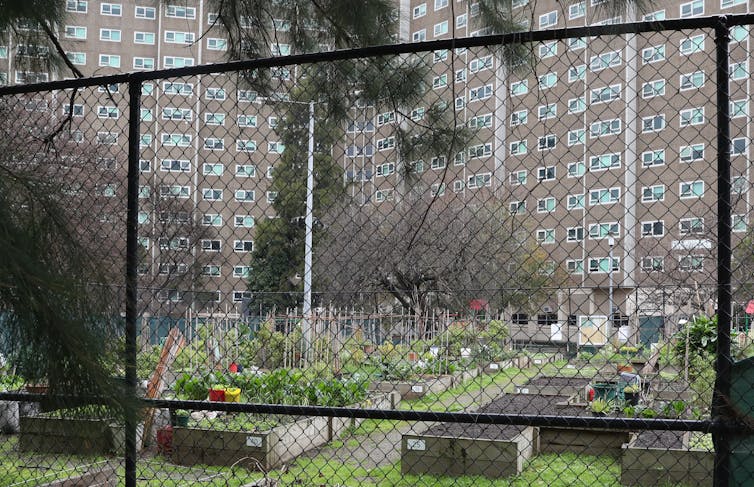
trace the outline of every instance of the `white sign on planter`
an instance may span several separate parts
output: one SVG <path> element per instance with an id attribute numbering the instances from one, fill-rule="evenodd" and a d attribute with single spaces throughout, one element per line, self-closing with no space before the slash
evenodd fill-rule
<path id="1" fill-rule="evenodd" d="M 499 368 L 499 364 L 495 363 L 491 363 L 489 366 L 489 369 L 492 370 L 498 370 Z"/>
<path id="2" fill-rule="evenodd" d="M 262 447 L 262 437 L 258 436 L 247 436 L 246 441 L 246 446 L 251 447 L 259 448 Z"/>
<path id="3" fill-rule="evenodd" d="M 407 439 L 407 449 L 409 450 L 420 451 L 425 451 L 426 449 L 426 444 L 425 440 L 421 439 Z"/>
<path id="4" fill-rule="evenodd" d="M 411 388 L 412 392 L 419 393 L 423 393 L 424 391 L 423 386 L 421 385 L 413 385 Z"/>
<path id="5" fill-rule="evenodd" d="M 463 358 L 467 358 L 471 356 L 471 349 L 469 348 L 461 348 L 460 350 L 462 359 Z"/>

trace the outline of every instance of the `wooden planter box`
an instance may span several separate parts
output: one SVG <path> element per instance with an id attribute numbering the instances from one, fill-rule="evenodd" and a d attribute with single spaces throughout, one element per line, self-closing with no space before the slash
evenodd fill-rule
<path id="1" fill-rule="evenodd" d="M 102 455 L 114 451 L 114 437 L 112 429 L 108 421 L 100 419 L 68 419 L 29 416 L 20 418 L 19 450 L 27 452 L 84 454 Z"/>
<path id="2" fill-rule="evenodd" d="M 496 373 L 502 371 L 503 369 L 514 368 L 514 359 L 510 359 L 506 360 L 492 362 L 484 367 L 483 371 L 486 373 Z"/>
<path id="3" fill-rule="evenodd" d="M 572 396 L 577 395 L 580 400 L 586 399 L 586 389 L 590 379 L 582 378 L 537 376 L 526 383 L 515 387 L 515 393 L 520 394 L 536 394 L 548 396 Z M 568 380 L 573 383 L 567 384 L 552 384 L 546 383 L 547 379 L 560 380 Z M 534 382 L 546 382 L 538 384 Z"/>
<path id="4" fill-rule="evenodd" d="M 383 381 L 378 381 L 372 382 L 369 386 L 369 390 L 386 393 L 397 392 L 400 396 L 400 400 L 410 400 L 420 398 L 430 393 L 441 393 L 455 385 L 455 377 L 452 375 L 441 375 L 437 376 L 419 378 L 415 380 L 403 382 Z"/>
<path id="5" fill-rule="evenodd" d="M 666 484 L 680 484 L 691 487 L 709 487 L 713 486 L 714 452 L 705 450 L 677 449 L 657 447 L 646 447 L 636 446 L 636 437 L 631 442 L 624 445 L 621 460 L 621 484 L 629 486 L 640 486 L 647 487 Z M 688 432 L 684 437 L 684 444 L 688 445 Z"/>
<path id="6" fill-rule="evenodd" d="M 171 460 L 175 463 L 188 466 L 198 464 L 225 466 L 236 464 L 255 470 L 260 466 L 266 470 L 275 468 L 314 448 L 323 445 L 342 434 L 348 427 L 358 425 L 363 420 L 348 418 L 305 417 L 289 423 L 283 424 L 264 432 L 229 431 L 184 427 L 174 427 L 173 431 Z M 387 409 L 396 401 L 388 394 L 376 396 L 358 406 L 366 408 Z"/>
<path id="7" fill-rule="evenodd" d="M 470 381 L 479 376 L 481 372 L 480 368 L 476 367 L 474 368 L 465 370 L 457 371 L 452 375 L 453 379 L 452 387 L 458 386 Z"/>
<path id="8" fill-rule="evenodd" d="M 517 475 L 522 471 L 525 461 L 537 453 L 537 428 L 527 427 L 519 434 L 508 440 L 503 440 L 425 435 L 403 435 L 401 447 L 401 473 L 406 474 L 418 475 L 423 474 L 451 476 L 479 475 L 493 479 Z"/>
<path id="9" fill-rule="evenodd" d="M 540 452 L 545 453 L 558 453 L 567 452 L 597 456 L 602 455 L 621 456 L 623 445 L 629 441 L 630 431 L 589 429 L 542 427 L 539 432 Z"/>

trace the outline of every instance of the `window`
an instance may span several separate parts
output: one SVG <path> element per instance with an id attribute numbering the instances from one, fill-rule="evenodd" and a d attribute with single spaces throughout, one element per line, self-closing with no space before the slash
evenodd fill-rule
<path id="1" fill-rule="evenodd" d="M 699 108 L 685 109 L 680 111 L 680 126 L 683 127 L 703 124 L 705 120 L 704 117 L 704 106 Z"/>
<path id="2" fill-rule="evenodd" d="M 107 67 L 120 68 L 120 56 L 116 55 L 100 54 L 99 57 L 99 66 L 103 67 Z"/>
<path id="3" fill-rule="evenodd" d="M 542 105 L 538 107 L 538 118 L 540 121 L 557 117 L 557 103 L 552 103 L 554 104 Z"/>
<path id="4" fill-rule="evenodd" d="M 748 2 L 745 0 L 721 0 L 721 8 L 729 8 L 738 5 L 746 4 Z"/>
<path id="5" fill-rule="evenodd" d="M 525 185 L 527 181 L 527 170 L 519 170 L 517 171 L 513 171 L 509 176 L 509 181 L 511 186 L 521 185 Z"/>
<path id="6" fill-rule="evenodd" d="M 678 263 L 679 270 L 688 272 L 697 271 L 704 271 L 704 256 L 691 256 L 685 256 L 679 257 L 679 265 Z"/>
<path id="7" fill-rule="evenodd" d="M 586 71 L 586 65 L 582 64 L 583 65 L 574 66 L 570 67 L 568 71 L 568 81 L 573 82 L 579 80 L 584 80 Z"/>
<path id="8" fill-rule="evenodd" d="M 585 209 L 585 194 L 575 194 L 573 195 L 568 195 L 567 200 L 567 210 Z"/>
<path id="9" fill-rule="evenodd" d="M 215 51 L 223 51 L 227 50 L 227 40 L 222 38 L 207 38 L 207 49 Z"/>
<path id="10" fill-rule="evenodd" d="M 71 61 L 72 64 L 77 65 L 86 65 L 86 53 L 80 52 L 67 52 L 66 54 L 67 58 Z"/>
<path id="11" fill-rule="evenodd" d="M 487 172 L 487 173 L 474 174 L 474 175 L 468 177 L 467 186 L 470 189 L 474 189 L 483 187 L 487 187 L 491 186 L 491 173 Z"/>
<path id="12" fill-rule="evenodd" d="M 663 43 L 662 45 L 649 47 L 642 50 L 642 58 L 643 64 L 648 64 L 656 62 L 665 60 L 665 46 Z"/>
<path id="13" fill-rule="evenodd" d="M 156 18 L 156 10 L 154 7 L 136 6 L 135 9 L 135 18 L 140 19 L 147 19 L 152 20 Z"/>
<path id="14" fill-rule="evenodd" d="M 160 197 L 169 198 L 182 198 L 184 199 L 190 196 L 190 186 L 172 185 L 160 185 Z"/>
<path id="15" fill-rule="evenodd" d="M 160 165 L 160 170 L 170 172 L 189 172 L 191 169 L 191 165 L 189 160 L 162 159 Z"/>
<path id="16" fill-rule="evenodd" d="M 576 242 L 584 240 L 584 227 L 571 227 L 567 229 L 567 242 Z"/>
<path id="17" fill-rule="evenodd" d="M 162 133 L 161 136 L 161 141 L 163 146 L 170 147 L 189 147 L 192 139 L 191 135 L 187 134 L 177 133 Z"/>
<path id="18" fill-rule="evenodd" d="M 522 125 L 527 123 L 528 114 L 528 110 L 520 110 L 512 113 L 511 116 L 510 123 L 511 127 Z"/>
<path id="19" fill-rule="evenodd" d="M 222 226 L 222 216 L 219 214 L 202 214 L 202 226 Z"/>
<path id="20" fill-rule="evenodd" d="M 521 214 L 527 213 L 526 212 L 526 202 L 524 201 L 511 201 L 509 205 L 509 210 L 512 215 Z"/>
<path id="21" fill-rule="evenodd" d="M 76 117 L 80 117 L 84 115 L 84 104 L 74 104 L 71 116 Z M 63 114 L 66 116 L 71 113 L 71 105 L 66 103 L 63 107 Z"/>
<path id="22" fill-rule="evenodd" d="M 210 201 L 223 201 L 223 189 L 203 188 L 202 191 L 202 196 L 203 200 Z"/>
<path id="23" fill-rule="evenodd" d="M 621 119 L 612 119 L 610 120 L 598 121 L 591 124 L 590 127 L 590 137 L 595 138 L 606 136 L 619 134 L 621 131 Z"/>
<path id="24" fill-rule="evenodd" d="M 98 132 L 96 138 L 96 145 L 113 145 L 117 144 L 118 137 L 119 133 L 107 132 Z"/>
<path id="25" fill-rule="evenodd" d="M 589 169 L 593 172 L 617 168 L 621 166 L 621 153 L 609 153 L 595 156 L 590 156 L 589 163 Z"/>
<path id="26" fill-rule="evenodd" d="M 235 190 L 235 200 L 241 202 L 251 202 L 255 201 L 255 190 Z"/>
<path id="27" fill-rule="evenodd" d="M 550 244 L 555 243 L 555 229 L 541 229 L 537 231 L 536 236 L 538 244 Z"/>
<path id="28" fill-rule="evenodd" d="M 111 29 L 102 28 L 100 31 L 100 41 L 117 42 L 121 42 L 121 31 L 116 29 Z"/>
<path id="29" fill-rule="evenodd" d="M 203 251 L 214 252 L 218 252 L 221 250 L 222 244 L 221 240 L 209 239 L 201 239 L 201 248 Z"/>
<path id="30" fill-rule="evenodd" d="M 239 102 L 253 102 L 257 100 L 257 92 L 249 90 L 237 90 L 237 97 Z"/>
<path id="31" fill-rule="evenodd" d="M 598 55 L 590 57 L 590 70 L 595 71 L 601 71 L 601 70 L 620 65 L 621 63 L 621 51 L 611 51 Z"/>
<path id="32" fill-rule="evenodd" d="M 736 155 L 745 155 L 747 151 L 747 143 L 746 138 L 736 138 L 732 139 L 731 144 L 731 154 L 735 156 Z"/>
<path id="33" fill-rule="evenodd" d="M 704 191 L 704 181 L 698 180 L 700 181 L 684 182 L 679 183 L 679 196 L 681 199 L 690 198 L 699 198 L 703 197 Z"/>
<path id="34" fill-rule="evenodd" d="M 383 177 L 388 176 L 395 173 L 395 163 L 389 162 L 391 163 L 378 164 L 375 169 L 376 169 L 376 177 Z"/>
<path id="35" fill-rule="evenodd" d="M 433 80 L 433 89 L 437 89 L 439 88 L 446 87 L 447 85 L 447 74 L 442 74 L 442 75 L 434 77 Z"/>
<path id="36" fill-rule="evenodd" d="M 486 157 L 492 155 L 492 143 L 486 143 L 477 145 L 468 148 L 468 153 L 469 159 Z"/>
<path id="37" fill-rule="evenodd" d="M 421 42 L 426 41 L 426 28 L 421 30 L 413 33 L 412 38 L 413 42 Z"/>
<path id="38" fill-rule="evenodd" d="M 704 51 L 704 43 L 705 37 L 703 33 L 698 35 L 689 37 L 682 40 L 680 46 L 680 51 L 681 55 L 689 55 L 698 52 Z"/>
<path id="39" fill-rule="evenodd" d="M 554 211 L 556 206 L 556 199 L 553 197 L 546 197 L 537 201 L 537 213 L 546 213 Z"/>
<path id="40" fill-rule="evenodd" d="M 589 225 L 589 233 L 590 239 L 602 239 L 610 237 L 618 238 L 620 234 L 620 228 L 619 223 L 615 222 L 607 222 L 605 223 L 595 223 Z"/>
<path id="41" fill-rule="evenodd" d="M 655 256 L 650 256 L 641 258 L 641 267 L 642 271 L 647 272 L 659 272 L 664 270 L 664 258 Z"/>
<path id="42" fill-rule="evenodd" d="M 539 25 L 540 29 L 543 29 L 557 25 L 558 17 L 558 11 L 553 11 L 539 16 Z"/>
<path id="43" fill-rule="evenodd" d="M 519 96 L 528 93 L 528 80 L 523 80 L 521 81 L 512 83 L 510 88 L 511 96 Z"/>
<path id="44" fill-rule="evenodd" d="M 616 203 L 620 201 L 620 188 L 616 187 L 612 188 L 606 188 L 602 189 L 590 190 L 589 195 L 589 205 L 598 205 L 611 204 Z"/>
<path id="45" fill-rule="evenodd" d="M 586 107 L 586 102 L 584 97 L 580 97 L 573 99 L 568 100 L 568 112 L 572 114 L 579 113 L 585 111 Z"/>
<path id="46" fill-rule="evenodd" d="M 140 159 L 139 164 L 139 170 L 142 172 L 150 172 L 151 170 L 151 161 L 149 160 L 144 159 Z"/>
<path id="47" fill-rule="evenodd" d="M 377 151 L 383 151 L 395 148 L 395 136 L 391 136 L 383 139 L 377 139 Z"/>
<path id="48" fill-rule="evenodd" d="M 545 59 L 551 57 L 556 56 L 558 51 L 558 41 L 551 41 L 549 42 L 544 42 L 540 44 L 538 49 L 540 58 Z"/>
<path id="49" fill-rule="evenodd" d="M 223 113 L 209 112 L 205 112 L 204 117 L 205 124 L 209 125 L 218 126 L 223 126 L 225 121 L 225 114 Z"/>
<path id="50" fill-rule="evenodd" d="M 553 134 L 549 134 L 538 138 L 538 150 L 542 151 L 545 150 L 550 150 L 556 147 L 557 143 L 557 136 Z"/>
<path id="51" fill-rule="evenodd" d="M 254 227 L 255 221 L 253 216 L 249 215 L 234 215 L 234 227 L 250 228 Z"/>
<path id="52" fill-rule="evenodd" d="M 65 37 L 70 39 L 85 40 L 87 37 L 87 28 L 79 26 L 65 26 Z"/>
<path id="53" fill-rule="evenodd" d="M 606 87 L 593 89 L 590 90 L 590 103 L 595 104 L 602 103 L 606 103 L 615 100 L 619 99 L 621 95 L 621 84 L 617 84 Z"/>
<path id="54" fill-rule="evenodd" d="M 189 57 L 164 56 L 163 61 L 163 67 L 167 69 L 168 68 L 178 68 L 190 66 L 194 66 L 194 59 Z"/>
<path id="55" fill-rule="evenodd" d="M 249 178 L 256 177 L 256 166 L 252 164 L 247 164 L 243 165 L 235 165 L 235 177 L 242 177 Z"/>
<path id="56" fill-rule="evenodd" d="M 204 138 L 203 148 L 207 150 L 224 150 L 224 139 L 212 137 Z"/>
<path id="57" fill-rule="evenodd" d="M 585 129 L 579 129 L 573 130 L 568 132 L 568 146 L 572 146 L 582 144 L 584 144 L 585 140 Z"/>
<path id="58" fill-rule="evenodd" d="M 483 114 L 485 115 L 480 115 L 470 118 L 468 124 L 470 128 L 480 129 L 483 128 L 491 128 L 493 124 L 492 114 Z"/>
<path id="59" fill-rule="evenodd" d="M 744 99 L 740 100 L 735 100 L 730 102 L 730 114 L 731 118 L 743 118 L 748 116 L 748 100 Z"/>
<path id="60" fill-rule="evenodd" d="M 515 141 L 510 143 L 510 147 L 509 150 L 511 155 L 522 155 L 527 153 L 527 144 L 526 140 Z"/>
<path id="61" fill-rule="evenodd" d="M 416 19 L 425 16 L 427 12 L 427 8 L 426 3 L 423 3 L 413 8 L 413 18 Z"/>
<path id="62" fill-rule="evenodd" d="M 679 151 L 680 157 L 680 161 L 684 163 L 688 163 L 704 159 L 704 143 L 685 146 L 681 146 Z"/>
<path id="63" fill-rule="evenodd" d="M 658 11 L 647 14 L 644 15 L 643 20 L 648 22 L 665 20 L 666 16 L 665 14 L 665 10 L 662 10 Z"/>
<path id="64" fill-rule="evenodd" d="M 193 117 L 193 111 L 189 108 L 183 108 L 165 107 L 162 112 L 162 119 L 164 120 L 187 121 L 191 121 Z"/>
<path id="65" fill-rule="evenodd" d="M 195 40 L 195 34 L 191 32 L 183 32 L 169 31 L 165 31 L 164 37 L 166 43 L 185 44 L 192 44 Z"/>
<path id="66" fill-rule="evenodd" d="M 743 42 L 748 38 L 749 32 L 748 26 L 734 26 L 731 30 L 730 34 L 731 42 Z"/>
<path id="67" fill-rule="evenodd" d="M 448 33 L 448 21 L 446 20 L 435 24 L 433 29 L 434 37 L 439 37 Z"/>
<path id="68" fill-rule="evenodd" d="M 240 139 L 236 141 L 236 150 L 239 152 L 255 152 L 257 149 L 257 145 L 255 141 L 246 139 Z"/>
<path id="69" fill-rule="evenodd" d="M 695 217 L 693 218 L 683 218 L 679 220 L 679 234 L 683 236 L 693 234 L 704 234 L 704 218 Z"/>
<path id="70" fill-rule="evenodd" d="M 566 263 L 567 270 L 569 274 L 575 274 L 579 275 L 584 273 L 584 261 L 581 259 L 574 260 L 569 258 Z"/>
<path id="71" fill-rule="evenodd" d="M 566 40 L 567 44 L 569 50 L 574 50 L 572 51 L 580 50 L 586 48 L 586 38 L 582 37 L 576 38 L 569 38 Z"/>
<path id="72" fill-rule="evenodd" d="M 612 258 L 612 267 L 609 257 L 601 257 L 599 258 L 589 258 L 589 273 L 608 273 L 612 270 L 614 272 L 620 272 L 619 258 Z"/>
<path id="73" fill-rule="evenodd" d="M 493 88 L 491 84 L 476 88 L 471 88 L 469 91 L 469 101 L 483 100 L 492 96 L 493 92 Z"/>
<path id="74" fill-rule="evenodd" d="M 66 11 L 76 13 L 87 13 L 87 9 L 88 3 L 86 0 L 67 0 L 66 5 Z"/>
<path id="75" fill-rule="evenodd" d="M 692 73 L 684 74 L 680 75 L 680 89 L 682 90 L 697 89 L 705 85 L 705 75 L 704 71 L 697 71 Z"/>
<path id="76" fill-rule="evenodd" d="M 164 94 L 168 95 L 172 95 L 191 96 L 193 93 L 193 85 L 188 83 L 174 82 L 163 82 L 163 90 Z"/>
<path id="77" fill-rule="evenodd" d="M 584 162 L 578 161 L 579 162 L 568 163 L 568 177 L 578 177 L 583 176 L 586 172 L 586 166 Z"/>
<path id="78" fill-rule="evenodd" d="M 745 232 L 747 229 L 747 216 L 742 214 L 735 215 L 735 213 L 732 217 L 732 232 Z"/>
<path id="79" fill-rule="evenodd" d="M 394 198 L 394 190 L 390 189 L 383 190 L 377 190 L 375 193 L 375 202 L 380 203 L 386 201 L 392 201 Z"/>
<path id="80" fill-rule="evenodd" d="M 467 14 L 463 13 L 465 14 L 458 15 L 456 18 L 456 28 L 461 28 L 466 27 L 468 23 Z"/>
<path id="81" fill-rule="evenodd" d="M 102 3 L 101 5 L 100 12 L 102 15 L 111 16 L 122 16 L 122 5 L 113 3 Z"/>
<path id="82" fill-rule="evenodd" d="M 226 100 L 226 91 L 222 88 L 211 87 L 206 89 L 205 96 L 206 100 Z"/>
<path id="83" fill-rule="evenodd" d="M 494 65 L 492 55 L 487 55 L 471 60 L 469 64 L 469 71 L 472 73 L 476 73 L 485 70 L 492 69 Z"/>
<path id="84" fill-rule="evenodd" d="M 733 63 L 730 66 L 730 80 L 737 80 L 746 79 L 748 76 L 748 61 Z"/>
<path id="85" fill-rule="evenodd" d="M 665 164 L 665 149 L 657 150 L 646 151 L 641 154 L 643 167 L 660 166 Z"/>
<path id="86" fill-rule="evenodd" d="M 652 186 L 646 186 L 642 188 L 642 202 L 646 203 L 651 202 L 664 201 L 665 185 L 654 185 Z"/>
<path id="87" fill-rule="evenodd" d="M 569 4 L 568 15 L 569 20 L 580 18 L 585 16 L 586 4 L 585 0 L 580 2 L 570 5 Z"/>
<path id="88" fill-rule="evenodd" d="M 704 0 L 696 0 L 686 3 L 682 3 L 680 6 L 680 17 L 684 18 L 702 15 L 704 14 Z"/>
<path id="89" fill-rule="evenodd" d="M 439 156 L 441 157 L 433 157 L 431 160 L 431 169 L 435 170 L 444 169 L 446 166 L 446 161 L 444 156 Z"/>
<path id="90" fill-rule="evenodd" d="M 538 181 L 548 181 L 555 180 L 556 176 L 556 166 L 546 166 L 544 167 L 539 167 L 537 170 L 537 177 Z"/>
<path id="91" fill-rule="evenodd" d="M 204 163 L 202 166 L 202 174 L 206 176 L 220 176 L 224 173 L 224 168 L 223 164 L 219 163 Z"/>
<path id="92" fill-rule="evenodd" d="M 234 252 L 253 252 L 253 241 L 249 240 L 234 240 Z"/>
<path id="93" fill-rule="evenodd" d="M 651 98 L 658 96 L 664 96 L 665 92 L 666 81 L 663 79 L 643 83 L 642 88 L 642 97 L 646 99 Z"/>
<path id="94" fill-rule="evenodd" d="M 747 191 L 748 183 L 745 176 L 737 176 L 733 177 L 731 185 L 731 190 L 733 194 L 743 194 Z"/>
<path id="95" fill-rule="evenodd" d="M 140 44 L 155 45 L 155 34 L 151 32 L 134 32 L 134 44 Z"/>
<path id="96" fill-rule="evenodd" d="M 665 128 L 665 116 L 661 114 L 642 118 L 642 133 L 659 132 Z"/>
<path id="97" fill-rule="evenodd" d="M 558 77 L 556 72 L 550 72 L 552 73 L 547 73 L 538 77 L 538 83 L 540 89 L 548 89 L 554 87 L 557 83 L 557 79 Z"/>
<path id="98" fill-rule="evenodd" d="M 133 68 L 140 70 L 153 70 L 155 67 L 155 63 L 154 58 L 138 57 L 133 57 Z"/>
<path id="99" fill-rule="evenodd" d="M 177 18 L 192 19 L 196 19 L 196 9 L 192 7 L 187 7 L 175 5 L 168 5 L 166 11 L 166 17 Z"/>

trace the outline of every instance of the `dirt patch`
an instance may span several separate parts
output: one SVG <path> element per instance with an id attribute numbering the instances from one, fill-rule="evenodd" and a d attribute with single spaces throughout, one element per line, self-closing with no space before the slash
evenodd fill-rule
<path id="1" fill-rule="evenodd" d="M 457 423 L 442 423 L 431 428 L 425 432 L 422 436 L 448 436 L 457 438 L 462 437 L 477 439 L 506 440 L 510 440 L 521 432 L 526 426 L 514 425 L 495 425 L 479 424 Z"/>
<path id="2" fill-rule="evenodd" d="M 540 415 L 575 416 L 585 416 L 592 415 L 583 406 L 563 406 L 558 404 L 567 402 L 569 396 L 545 396 L 534 394 L 503 394 L 493 401 L 480 409 L 479 412 L 486 413 L 498 413 L 517 414 Z"/>
<path id="3" fill-rule="evenodd" d="M 683 441 L 684 431 L 643 431 L 638 436 L 633 446 L 644 448 L 648 448 L 679 449 L 683 448 Z"/>

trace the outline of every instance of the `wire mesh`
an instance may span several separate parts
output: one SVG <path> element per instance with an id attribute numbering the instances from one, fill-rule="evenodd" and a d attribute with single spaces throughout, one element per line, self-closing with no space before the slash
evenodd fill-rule
<path id="1" fill-rule="evenodd" d="M 746 391 L 750 336 L 749 135 L 748 54 L 738 29 L 731 29 L 729 102 L 733 249 L 718 248 L 718 113 L 714 30 L 689 29 L 558 39 L 506 47 L 479 46 L 140 81 L 136 372 L 139 397 L 158 401 L 138 408 L 136 483 L 152 485 L 711 485 L 716 452 L 710 436 L 716 355 L 719 252 L 733 252 L 734 379 L 730 403 L 745 427 L 750 405 Z M 127 173 L 129 132 L 127 86 L 120 84 L 2 96 L 4 196 L 7 220 L 39 237 L 29 244 L 49 275 L 30 269 L 29 277 L 85 285 L 96 301 L 74 299 L 58 311 L 63 323 L 86 316 L 98 338 L 89 351 L 109 376 L 122 376 Z M 3 401 L 0 485 L 117 484 L 125 473 L 123 409 L 116 404 L 93 405 L 28 398 Z M 4 389 L 42 392 L 57 365 L 47 360 L 29 377 L 26 360 L 40 355 L 13 347 L 13 335 L 5 342 Z M 737 447 L 731 459 L 733 484 L 747 485 L 748 437 L 727 436 Z M 43 308 L 30 317 L 49 324 L 51 311 Z M 57 390 L 79 396 L 91 391 Z"/>

